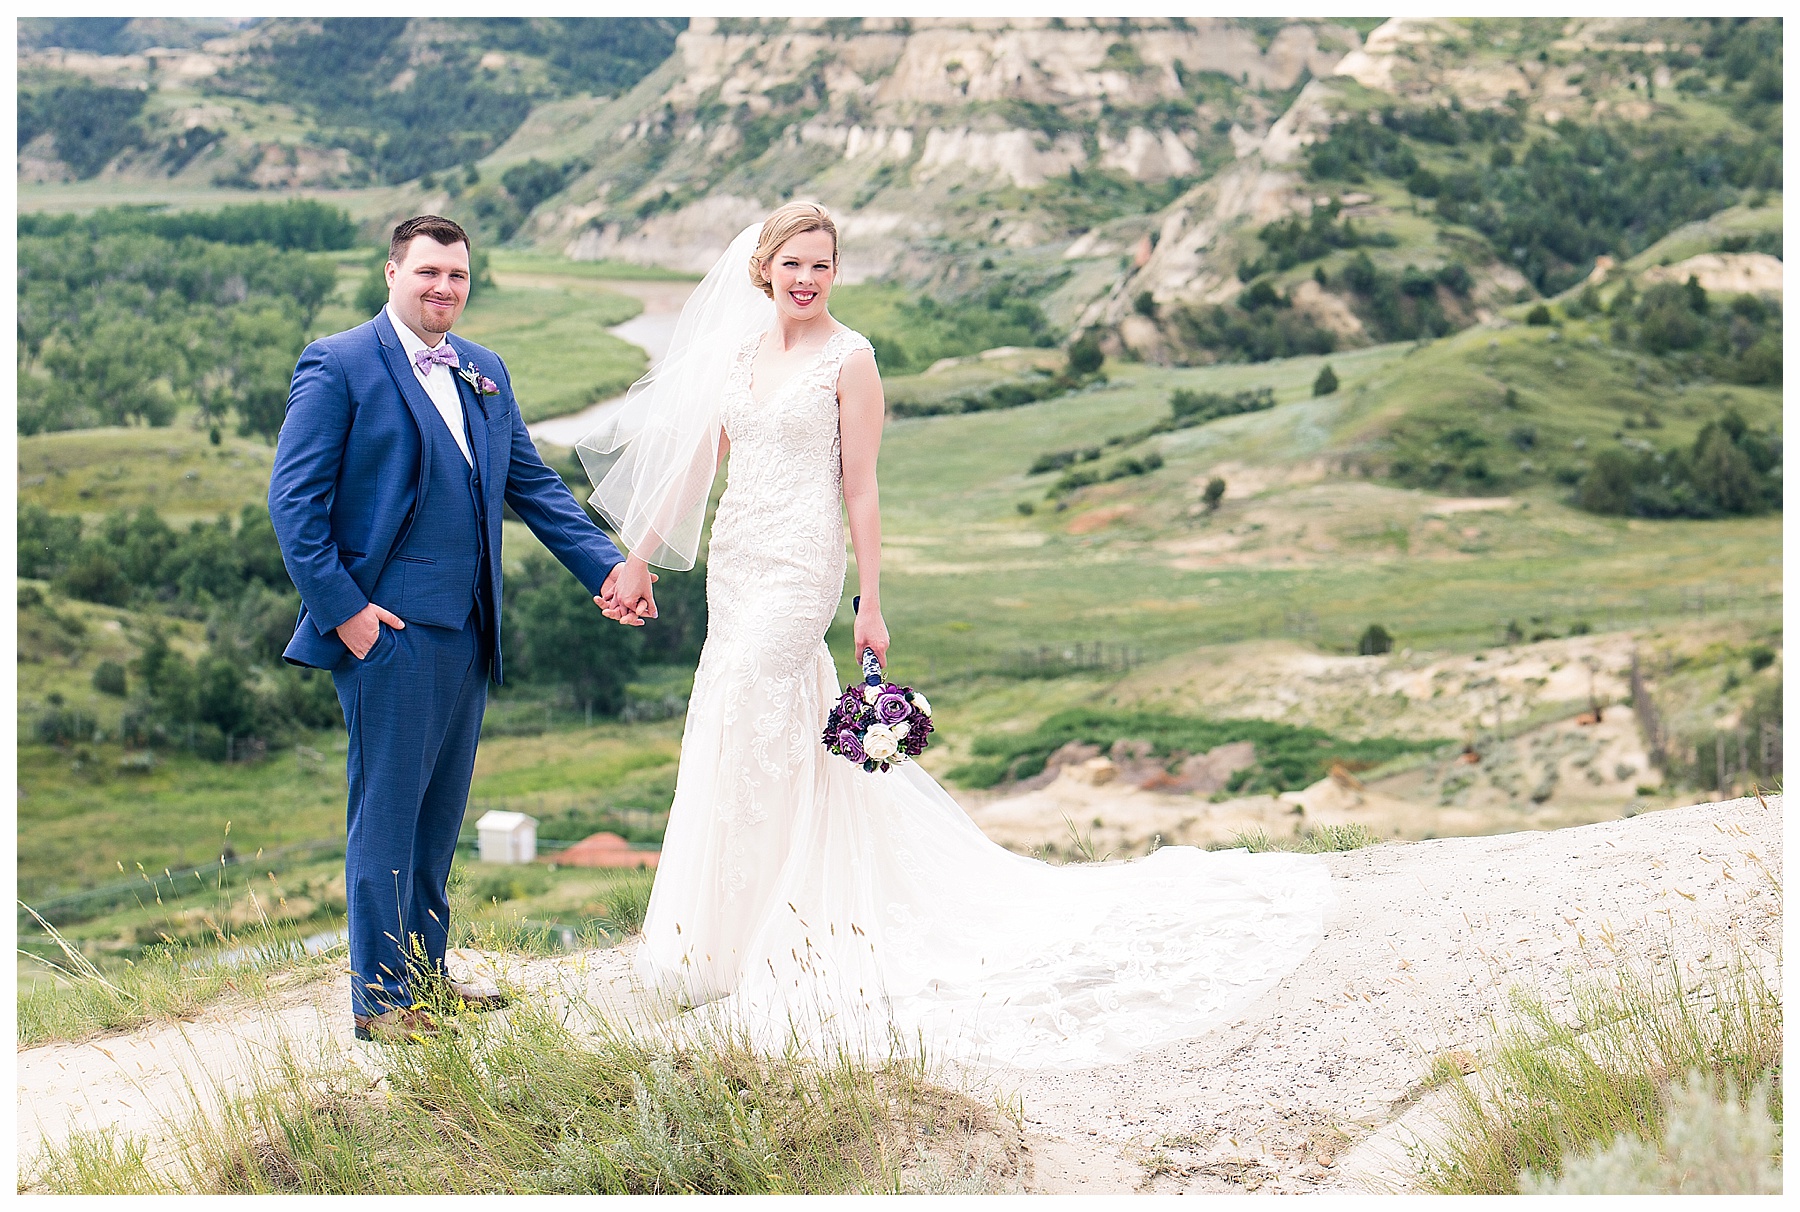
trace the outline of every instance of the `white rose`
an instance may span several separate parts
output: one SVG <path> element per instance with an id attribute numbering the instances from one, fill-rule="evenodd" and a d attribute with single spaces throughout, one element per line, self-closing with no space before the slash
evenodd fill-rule
<path id="1" fill-rule="evenodd" d="M 931 718 L 931 710 L 929 702 L 922 693 L 914 691 L 912 696 L 911 703 L 925 718 Z"/>
<path id="2" fill-rule="evenodd" d="M 891 726 L 893 734 L 897 740 L 904 740 L 908 735 L 910 731 L 910 724 L 904 721 Z"/>
<path id="3" fill-rule="evenodd" d="M 892 729 L 886 725 L 877 724 L 871 726 L 863 739 L 863 748 L 868 757 L 879 762 L 892 760 L 899 753 L 899 745 Z"/>
<path id="4" fill-rule="evenodd" d="M 879 687 L 871 685 L 865 685 L 863 692 L 863 696 L 866 702 L 872 705 L 878 697 L 880 692 Z"/>

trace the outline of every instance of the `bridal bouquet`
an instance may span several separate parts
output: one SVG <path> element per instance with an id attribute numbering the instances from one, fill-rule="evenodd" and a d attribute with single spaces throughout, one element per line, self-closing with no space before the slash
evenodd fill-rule
<path id="1" fill-rule="evenodd" d="M 829 713 L 822 740 L 828 750 L 862 766 L 867 772 L 884 771 L 925 751 L 932 728 L 930 705 L 923 694 L 885 681 L 872 649 L 863 653 L 863 683 L 849 685 Z"/>

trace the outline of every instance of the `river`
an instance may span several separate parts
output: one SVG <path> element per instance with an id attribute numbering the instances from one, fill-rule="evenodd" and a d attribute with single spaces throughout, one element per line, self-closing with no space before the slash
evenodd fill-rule
<path id="1" fill-rule="evenodd" d="M 608 329 L 613 334 L 645 350 L 653 366 L 666 355 L 681 310 L 697 284 L 684 281 L 620 281 L 607 283 L 609 288 L 639 299 L 645 308 L 638 316 Z M 570 448 L 593 430 L 604 416 L 623 401 L 623 394 L 592 404 L 578 412 L 530 424 L 528 431 L 534 439 Z"/>

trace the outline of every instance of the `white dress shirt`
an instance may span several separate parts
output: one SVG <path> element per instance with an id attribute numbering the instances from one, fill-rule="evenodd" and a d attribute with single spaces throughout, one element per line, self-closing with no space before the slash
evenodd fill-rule
<path id="1" fill-rule="evenodd" d="M 398 336 L 409 364 L 437 410 L 466 461 L 473 465 L 465 429 L 463 407 L 452 369 L 447 365 L 431 363 L 428 373 L 421 370 L 415 358 L 417 353 L 436 346 L 428 346 L 394 313 L 391 303 L 386 306 L 387 315 Z"/>

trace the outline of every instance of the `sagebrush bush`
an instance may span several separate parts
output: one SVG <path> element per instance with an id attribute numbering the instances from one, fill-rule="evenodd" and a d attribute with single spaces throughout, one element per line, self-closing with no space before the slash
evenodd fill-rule
<path id="1" fill-rule="evenodd" d="M 1563 1156 L 1561 1178 L 1528 1170 L 1520 1176 L 1520 1193 L 1530 1195 L 1637 1194 L 1779 1194 L 1783 1190 L 1778 1159 L 1781 1130 L 1768 1113 L 1768 1089 L 1759 1084 L 1741 1104 L 1731 1090 L 1722 1098 L 1715 1095 L 1708 1080 L 1696 1072 L 1665 1097 L 1665 1122 L 1660 1146 L 1623 1133 L 1602 1149 Z"/>

